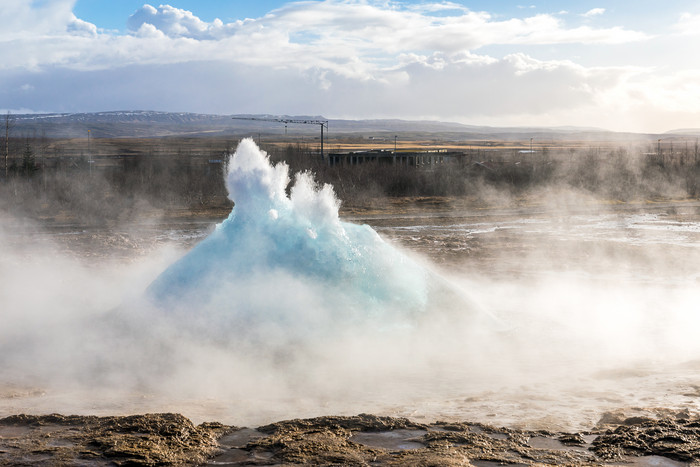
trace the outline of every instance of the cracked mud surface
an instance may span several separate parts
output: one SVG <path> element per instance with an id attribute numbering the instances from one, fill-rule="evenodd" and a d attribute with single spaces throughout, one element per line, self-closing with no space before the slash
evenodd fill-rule
<path id="1" fill-rule="evenodd" d="M 630 416 L 623 411 L 606 413 L 591 431 L 579 433 L 516 430 L 468 422 L 417 423 L 404 418 L 381 417 L 365 414 L 349 417 L 331 416 L 283 421 L 255 428 L 241 428 L 208 422 L 197 426 L 179 414 L 154 414 L 114 417 L 48 415 L 44 416 L 16 415 L 0 419 L 0 465 L 144 466 L 191 465 L 269 466 L 274 465 L 409 465 L 432 466 L 471 465 L 485 467 L 500 465 L 611 465 L 664 466 L 696 465 L 700 463 L 700 418 L 685 411 L 673 412 L 660 409 Z"/>

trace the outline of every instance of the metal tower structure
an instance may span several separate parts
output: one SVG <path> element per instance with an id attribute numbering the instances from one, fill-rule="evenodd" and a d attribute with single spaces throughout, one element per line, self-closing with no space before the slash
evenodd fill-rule
<path id="1" fill-rule="evenodd" d="M 289 123 L 300 124 L 308 124 L 319 125 L 321 131 L 320 148 L 321 158 L 324 154 L 324 128 L 328 131 L 328 120 L 297 119 L 285 118 L 274 118 L 252 117 L 234 117 L 231 119 L 242 120 L 247 120 L 285 123 L 285 135 L 287 132 L 287 126 Z"/>

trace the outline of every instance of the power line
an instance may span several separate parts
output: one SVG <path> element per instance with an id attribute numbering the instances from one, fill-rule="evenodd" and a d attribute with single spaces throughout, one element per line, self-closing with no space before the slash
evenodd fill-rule
<path id="1" fill-rule="evenodd" d="M 245 117 L 234 117 L 231 119 L 242 120 L 247 120 L 285 123 L 285 135 L 287 131 L 287 124 L 291 123 L 298 124 L 308 124 L 319 125 L 321 130 L 320 149 L 321 157 L 323 157 L 324 151 L 324 127 L 327 131 L 329 120 L 300 119 L 282 118 Z"/>

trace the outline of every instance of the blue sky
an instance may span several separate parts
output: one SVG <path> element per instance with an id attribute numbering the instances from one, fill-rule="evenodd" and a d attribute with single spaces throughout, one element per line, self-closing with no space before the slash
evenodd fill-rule
<path id="1" fill-rule="evenodd" d="M 595 126 L 624 131 L 654 131 L 700 127 L 700 65 L 694 58 L 700 50 L 700 2 L 687 0 L 578 2 L 336 0 L 299 1 L 173 0 L 150 3 L 146 0 L 4 0 L 0 15 L 0 110 L 17 112 L 74 112 L 136 109 L 208 113 L 316 114 L 332 118 L 386 118 L 431 119 L 500 126 Z"/>
<path id="2" fill-rule="evenodd" d="M 619 1 L 545 1 L 529 2 L 481 0 L 479 1 L 453 1 L 474 11 L 486 11 L 498 16 L 522 18 L 535 13 L 550 13 L 564 10 L 577 13 L 584 13 L 593 9 L 604 7 L 607 13 L 605 18 L 601 18 L 601 23 L 614 24 L 622 18 L 627 26 L 642 27 L 652 30 L 663 25 L 664 16 L 672 17 L 679 7 L 686 11 L 700 12 L 700 3 L 693 1 L 670 2 L 677 8 L 660 8 L 659 0 Z M 173 0 L 166 3 L 174 7 L 191 11 L 204 21 L 212 21 L 216 18 L 229 22 L 239 19 L 260 17 L 288 3 L 280 0 L 260 0 L 254 1 L 232 0 Z M 76 16 L 102 28 L 122 31 L 126 30 L 126 18 L 148 2 L 147 0 L 77 0 L 73 11 Z M 414 4 L 427 3 L 414 0 L 402 2 L 404 4 Z M 157 7 L 162 2 L 150 2 Z"/>
<path id="3" fill-rule="evenodd" d="M 166 1 L 150 2 L 154 7 L 166 3 L 177 8 L 191 11 L 204 21 L 210 22 L 217 18 L 225 22 L 231 22 L 238 19 L 253 18 L 262 16 L 285 3 L 280 1 L 268 0 L 243 1 L 239 0 L 187 0 L 175 1 Z M 148 0 L 78 0 L 75 4 L 73 11 L 77 17 L 90 22 L 101 28 L 125 31 L 127 18 L 145 4 Z"/>

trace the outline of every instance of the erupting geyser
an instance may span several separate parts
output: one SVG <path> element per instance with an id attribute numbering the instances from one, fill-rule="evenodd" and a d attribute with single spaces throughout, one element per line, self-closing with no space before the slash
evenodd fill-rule
<path id="1" fill-rule="evenodd" d="M 176 315 L 199 316 L 198 325 L 206 327 L 208 336 L 214 328 L 224 336 L 268 339 L 272 330 L 282 340 L 295 339 L 347 325 L 355 325 L 370 320 L 380 327 L 405 326 L 411 318 L 424 313 L 438 297 L 443 298 L 449 287 L 438 277 L 384 241 L 368 226 L 342 222 L 338 215 L 339 204 L 330 185 L 317 186 L 309 173 L 297 174 L 288 195 L 290 181 L 286 164 L 271 165 L 266 153 L 260 150 L 251 139 L 243 139 L 229 163 L 227 186 L 235 206 L 228 219 L 221 223 L 212 234 L 164 272 L 149 288 L 149 294 L 159 308 Z"/>
<path id="2" fill-rule="evenodd" d="M 528 262 L 528 266 L 504 277 L 449 271 L 442 274 L 381 239 L 370 227 L 341 222 L 331 186 L 318 186 L 307 172 L 297 175 L 291 188 L 286 164 L 273 164 L 248 138 L 241 142 L 229 165 L 227 184 L 236 208 L 208 237 L 174 263 L 159 254 L 137 263 L 114 267 L 115 263 L 86 266 L 51 249 L 27 252 L 4 249 L 0 264 L 2 321 L 0 325 L 0 393 L 0 411 L 7 415 L 26 411 L 101 414 L 177 411 L 201 421 L 217 419 L 230 424 L 258 425 L 285 418 L 366 412 L 432 419 L 487 420 L 494 423 L 591 428 L 604 410 L 626 407 L 667 407 L 697 410 L 698 367 L 700 359 L 697 271 L 699 221 L 672 222 L 662 216 L 649 225 L 655 234 L 647 236 L 621 212 L 566 217 L 525 210 L 523 214 L 479 213 L 476 220 L 457 222 L 453 217 L 416 219 L 427 233 L 416 233 L 417 241 L 429 241 L 439 228 L 464 240 L 480 231 L 485 244 L 504 250 L 495 261 Z M 642 252 L 654 268 L 654 275 L 631 275 Z M 592 270 L 581 262 L 563 263 L 585 253 L 604 262 Z M 576 255 L 543 254 L 550 245 L 571 247 Z M 521 257 L 521 247 L 536 238 L 545 246 Z M 507 235 L 490 236 L 506 221 Z M 682 238 L 662 232 L 659 228 L 679 230 Z"/>

